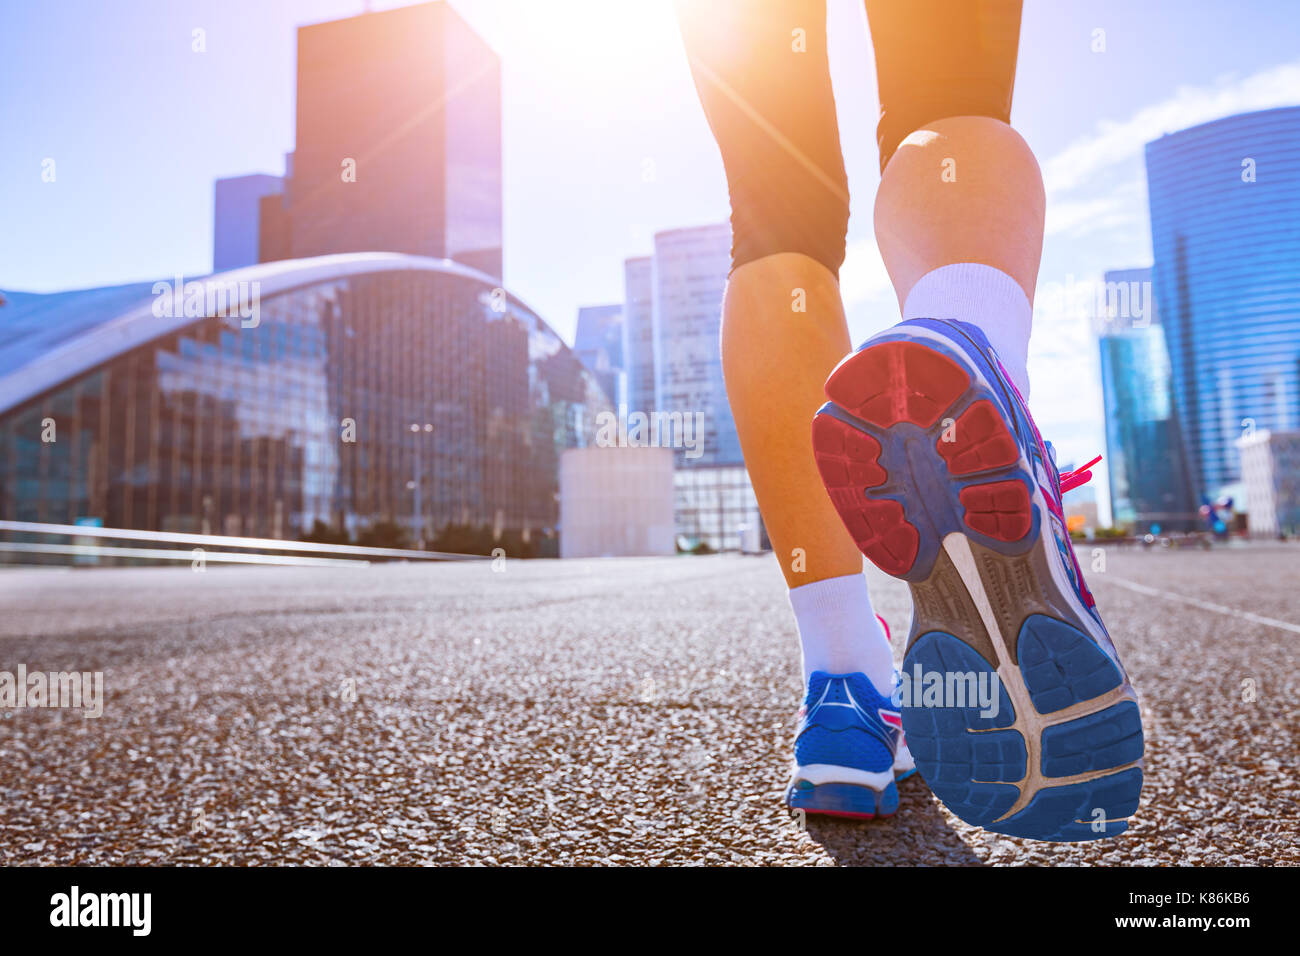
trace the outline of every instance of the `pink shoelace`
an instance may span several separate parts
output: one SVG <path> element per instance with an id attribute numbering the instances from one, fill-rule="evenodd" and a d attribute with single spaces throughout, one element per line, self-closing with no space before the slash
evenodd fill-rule
<path id="1" fill-rule="evenodd" d="M 1061 472 L 1059 476 L 1059 490 L 1062 495 L 1071 490 L 1087 483 L 1092 478 L 1091 468 L 1103 459 L 1099 455 L 1082 466 L 1071 471 Z"/>

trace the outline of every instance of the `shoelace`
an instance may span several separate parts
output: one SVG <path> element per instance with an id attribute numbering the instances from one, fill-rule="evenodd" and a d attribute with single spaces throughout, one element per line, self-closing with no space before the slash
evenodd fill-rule
<path id="1" fill-rule="evenodd" d="M 1100 454 L 1079 468 L 1069 471 L 1059 473 L 1059 491 L 1062 495 L 1075 488 L 1087 483 L 1092 478 L 1091 468 L 1103 459 Z"/>

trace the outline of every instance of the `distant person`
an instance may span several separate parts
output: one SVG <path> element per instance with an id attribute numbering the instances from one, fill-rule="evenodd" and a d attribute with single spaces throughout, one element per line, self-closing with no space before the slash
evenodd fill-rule
<path id="1" fill-rule="evenodd" d="M 1027 351 L 1043 235 L 1045 195 L 1038 162 L 1009 122 L 1020 25 L 1019 0 L 866 0 L 881 102 L 878 136 L 882 173 L 874 214 L 877 241 L 904 319 L 852 352 L 837 276 L 844 258 L 849 200 L 828 68 L 824 0 L 678 0 L 679 17 L 699 96 L 722 153 L 732 205 L 733 263 L 723 307 L 721 346 L 725 380 L 746 462 L 771 541 L 782 566 L 802 646 L 806 695 L 786 804 L 812 814 L 865 818 L 893 815 L 900 800 L 894 777 L 917 767 L 936 795 L 963 820 L 998 832 L 1045 840 L 1087 840 L 1119 834 L 1137 807 L 1141 786 L 1142 731 L 1136 698 L 1087 588 L 1066 531 L 1060 493 L 1090 478 L 1089 471 L 1060 474 L 1028 411 Z M 862 555 L 911 586 L 914 610 L 901 681 L 862 573 Z"/>

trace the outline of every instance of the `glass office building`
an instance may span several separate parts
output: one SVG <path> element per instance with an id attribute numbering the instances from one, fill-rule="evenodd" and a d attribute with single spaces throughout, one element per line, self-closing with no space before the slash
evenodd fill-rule
<path id="1" fill-rule="evenodd" d="M 621 351 L 626 385 L 626 400 L 630 410 L 648 412 L 655 408 L 655 383 L 653 307 L 653 258 L 648 256 L 627 259 L 624 264 L 624 301 Z"/>
<path id="2" fill-rule="evenodd" d="M 743 465 L 679 468 L 674 471 L 674 516 L 678 545 L 683 550 L 691 550 L 702 544 L 715 551 L 755 550 L 769 547 L 755 495 L 746 469 Z M 754 543 L 746 544 L 747 533 Z"/>
<path id="3" fill-rule="evenodd" d="M 623 304 L 583 307 L 578 310 L 574 347 L 575 353 L 596 376 L 607 396 L 617 405 L 627 403 L 623 364 Z"/>
<path id="4" fill-rule="evenodd" d="M 694 449 L 675 449 L 675 517 L 679 546 L 689 550 L 703 544 L 714 550 L 743 550 L 746 530 L 761 532 L 761 520 L 741 450 L 723 379 L 719 341 L 723 297 L 730 268 L 731 227 L 725 223 L 657 232 L 651 274 L 652 286 L 654 409 L 699 422 L 703 439 Z"/>
<path id="5" fill-rule="evenodd" d="M 676 532 L 679 546 L 688 550 L 703 545 L 718 551 L 746 547 L 746 541 L 765 540 L 723 380 L 719 343 L 722 302 L 730 266 L 731 229 L 728 223 L 661 231 L 654 236 L 654 255 L 625 260 L 622 347 L 626 405 L 629 412 L 662 415 L 690 426 L 673 445 Z"/>
<path id="6" fill-rule="evenodd" d="M 1145 533 L 1155 524 L 1163 530 L 1188 530 L 1197 523 L 1197 503 L 1192 496 L 1186 461 L 1172 404 L 1169 359 L 1157 305 L 1143 290 L 1151 289 L 1151 269 L 1107 271 L 1105 281 L 1112 303 L 1129 302 L 1135 294 L 1146 301 L 1139 316 L 1127 308 L 1116 308 L 1116 315 L 1107 317 L 1099 338 L 1107 447 L 1106 462 L 1109 476 L 1113 523 Z"/>
<path id="7" fill-rule="evenodd" d="M 280 197 L 266 196 L 258 212 L 258 261 L 375 250 L 451 259 L 501 280 L 503 266 L 501 96 L 500 58 L 448 2 L 414 4 L 305 26 L 297 30 L 297 63 L 295 143 Z"/>
<path id="8" fill-rule="evenodd" d="M 597 415 L 611 406 L 593 376 L 540 318 L 489 276 L 456 263 L 393 253 L 354 253 L 262 264 L 189 283 L 174 281 L 46 295 L 8 293 L 0 319 L 0 517 L 11 520 L 281 538 L 298 538 L 318 520 L 352 533 L 381 519 L 403 524 L 413 540 L 430 539 L 448 523 L 488 526 L 553 541 L 558 517 L 558 459 L 563 449 L 592 443 Z"/>
<path id="9" fill-rule="evenodd" d="M 1266 430 L 1253 432 L 1238 441 L 1242 462 L 1243 483 L 1249 508 L 1248 529 L 1252 536 L 1269 538 L 1292 537 L 1300 533 L 1300 431 L 1274 434 Z"/>
<path id="10" fill-rule="evenodd" d="M 1287 107 L 1228 117 L 1162 137 L 1146 146 L 1154 262 L 1154 284 L 1169 354 L 1172 401 L 1186 448 L 1195 496 L 1214 498 L 1231 489 L 1242 478 L 1237 440 L 1252 428 L 1286 432 L 1300 423 L 1300 107 Z"/>
<path id="11" fill-rule="evenodd" d="M 724 383 L 719 342 L 723 298 L 731 261 L 731 226 L 727 223 L 657 232 L 653 262 L 654 410 L 686 415 L 703 414 L 704 445 L 698 458 L 687 458 L 683 449 L 677 449 L 676 466 L 682 468 L 743 464 L 743 457 Z"/>

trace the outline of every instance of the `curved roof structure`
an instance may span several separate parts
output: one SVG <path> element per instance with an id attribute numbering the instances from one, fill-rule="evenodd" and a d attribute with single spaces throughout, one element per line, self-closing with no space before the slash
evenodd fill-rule
<path id="1" fill-rule="evenodd" d="M 195 282 L 228 284 L 257 282 L 259 298 L 266 298 L 314 283 L 360 275 L 400 271 L 421 271 L 464 277 L 491 287 L 499 287 L 498 280 L 454 261 L 395 253 L 369 252 L 340 254 L 264 263 L 199 277 L 169 277 L 163 280 L 48 294 L 5 292 L 6 305 L 0 306 L 0 412 L 4 412 L 61 383 L 131 349 L 202 319 L 189 314 L 156 316 L 154 308 L 158 283 Z M 544 324 L 535 311 L 507 291 L 508 299 Z"/>

